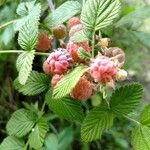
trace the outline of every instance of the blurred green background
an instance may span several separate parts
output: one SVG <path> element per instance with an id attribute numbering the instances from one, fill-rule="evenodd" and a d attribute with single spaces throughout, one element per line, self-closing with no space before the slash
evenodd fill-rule
<path id="1" fill-rule="evenodd" d="M 106 28 L 102 32 L 105 37 L 110 37 L 113 42 L 113 46 L 117 46 L 121 48 L 125 51 L 126 55 L 126 60 L 125 69 L 128 70 L 129 76 L 128 82 L 132 81 L 136 81 L 140 82 L 144 85 L 145 91 L 144 99 L 141 103 L 141 107 L 137 111 L 137 112 L 145 105 L 150 102 L 150 0 L 122 0 L 122 11 L 120 17 L 112 26 Z M 6 132 L 5 128 L 6 124 L 12 113 L 19 108 L 23 106 L 21 102 L 36 102 L 37 99 L 42 99 L 39 97 L 32 97 L 28 98 L 18 94 L 13 87 L 13 81 L 17 75 L 15 66 L 16 54 L 0 54 L 0 143 L 6 136 Z M 78 149 L 86 150 L 90 149 L 99 150 L 131 150 L 130 135 L 133 124 L 121 119 L 115 120 L 115 124 L 113 128 L 107 133 L 103 134 L 102 139 L 97 141 L 90 144 L 82 144 L 79 140 L 79 129 L 75 127 L 67 128 L 64 132 L 65 139 L 70 138 L 69 142 L 65 141 L 69 145 L 67 149 L 77 150 Z M 4 23 L 17 18 L 18 17 L 15 12 L 17 7 L 20 2 L 25 2 L 25 0 L 0 0 L 0 26 Z M 19 49 L 17 42 L 17 34 L 14 30 L 12 25 L 10 25 L 0 30 L 0 50 L 11 50 Z M 55 125 L 56 129 L 60 130 L 66 125 L 70 126 L 71 123 L 54 117 L 51 122 Z M 36 58 L 34 66 L 35 69 L 41 71 L 42 64 L 40 58 Z M 53 135 L 49 135 L 48 139 L 47 139 L 50 146 L 55 145 L 55 138 Z M 54 0 L 55 7 L 57 7 L 67 0 Z M 43 12 L 47 7 L 47 1 L 41 0 L 42 8 Z M 135 112 L 134 116 L 138 115 Z M 77 0 L 81 2 L 83 0 Z"/>

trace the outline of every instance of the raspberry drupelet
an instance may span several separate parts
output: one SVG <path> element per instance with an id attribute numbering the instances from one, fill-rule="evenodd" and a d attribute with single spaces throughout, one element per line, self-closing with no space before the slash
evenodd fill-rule
<path id="1" fill-rule="evenodd" d="M 86 100 L 92 95 L 93 91 L 93 87 L 90 81 L 89 82 L 85 76 L 83 76 L 83 78 L 82 76 L 76 85 L 73 89 L 71 93 L 71 97 L 72 97 L 76 100 L 81 101 Z"/>
<path id="2" fill-rule="evenodd" d="M 106 83 L 107 83 L 113 80 L 117 72 L 117 67 L 116 67 L 114 62 L 108 57 L 104 56 L 97 56 L 96 58 L 91 60 L 90 69 L 89 71 L 92 77 L 94 78 L 95 82 Z"/>
<path id="3" fill-rule="evenodd" d="M 55 85 L 60 81 L 58 80 L 62 80 L 60 79 L 64 76 L 63 75 L 55 74 L 52 78 L 51 83 L 52 88 L 53 87 L 57 86 Z"/>
<path id="4" fill-rule="evenodd" d="M 50 49 L 52 45 L 52 41 L 51 40 L 48 36 L 48 35 L 42 32 L 43 33 L 40 33 L 38 37 L 38 41 L 36 46 L 36 50 L 41 52 L 45 52 L 49 50 Z"/>
<path id="5" fill-rule="evenodd" d="M 43 69 L 45 73 L 49 75 L 54 74 L 58 74 L 60 75 L 66 73 L 71 65 L 71 60 L 69 55 L 65 49 L 57 49 L 56 51 L 52 52 L 44 63 L 43 65 Z"/>
<path id="6" fill-rule="evenodd" d="M 80 20 L 80 18 L 78 17 L 73 17 L 70 19 L 69 20 L 67 24 L 67 26 L 69 30 L 74 26 L 81 23 Z"/>
<path id="7" fill-rule="evenodd" d="M 71 37 L 76 33 L 82 30 L 83 30 L 83 25 L 81 24 L 76 24 L 78 25 L 74 25 L 70 30 L 69 33 L 69 37 Z"/>
<path id="8" fill-rule="evenodd" d="M 75 43 L 71 42 L 73 41 L 69 41 L 69 43 L 68 43 L 66 48 L 72 58 L 75 62 L 83 63 L 84 61 L 83 60 L 79 58 L 78 54 L 78 50 L 81 48 L 83 48 L 86 52 L 90 52 L 90 47 L 88 43 L 89 42 Z"/>

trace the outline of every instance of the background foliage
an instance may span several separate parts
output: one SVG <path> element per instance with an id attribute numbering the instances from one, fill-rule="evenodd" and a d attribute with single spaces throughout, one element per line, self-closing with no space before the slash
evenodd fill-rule
<path id="1" fill-rule="evenodd" d="M 48 127 L 49 126 L 51 130 L 49 132 L 44 143 L 44 149 L 51 149 L 53 146 L 53 150 L 66 149 L 79 149 L 86 150 L 91 149 L 114 150 L 112 149 L 121 150 L 127 150 L 131 149 L 131 134 L 130 134 L 133 124 L 129 124 L 129 122 L 121 118 L 115 118 L 113 128 L 110 129 L 109 133 L 105 132 L 100 139 L 90 144 L 83 144 L 79 139 L 79 123 L 74 124 L 70 121 L 65 121 L 47 109 L 47 115 L 38 120 L 36 115 L 37 109 L 43 102 L 43 95 L 28 97 L 23 95 L 14 90 L 13 85 L 13 80 L 16 78 L 17 74 L 15 67 L 16 54 L 10 55 L 4 54 L 0 54 L 0 122 L 0 142 L 6 137 L 7 132 L 11 135 L 5 139 L 5 143 L 2 145 L 2 149 L 6 148 L 8 144 L 7 141 L 10 141 L 18 146 L 17 149 L 21 149 L 25 147 L 25 143 L 20 139 L 14 138 L 13 135 L 20 137 L 27 134 L 36 123 L 34 130 L 36 131 L 29 134 L 29 143 L 34 148 L 38 148 L 40 147 Z M 115 23 L 101 31 L 104 36 L 112 38 L 113 46 L 117 45 L 123 49 L 124 49 L 127 57 L 125 68 L 129 71 L 130 78 L 126 82 L 135 81 L 139 81 L 145 86 L 145 94 L 141 106 L 145 106 L 149 102 L 150 98 L 149 90 L 150 86 L 150 66 L 148 65 L 150 62 L 150 50 L 149 52 L 150 44 L 149 40 L 150 38 L 150 27 L 149 20 L 150 8 L 148 0 L 122 0 L 122 6 L 121 15 Z M 18 64 L 19 77 L 14 81 L 15 89 L 19 89 L 21 93 L 25 93 L 27 95 L 36 95 L 49 89 L 45 83 L 49 81 L 44 74 L 39 74 L 36 72 L 32 72 L 30 77 L 27 81 L 28 73 L 24 78 L 18 79 L 24 74 Z M 16 24 L 15 30 L 11 24 L 4 29 L 0 29 L 0 50 L 15 49 L 20 49 L 20 45 L 24 49 L 33 49 L 30 46 L 23 43 L 18 44 L 16 30 L 21 27 Z M 0 25 L 8 21 L 18 18 L 18 15 L 23 16 L 23 19 L 27 19 L 27 13 L 18 9 L 16 15 L 16 10 L 19 3 L 27 1 L 23 0 L 14 0 L 13 2 L 10 0 L 2 0 L 0 3 Z M 138 135 L 142 134 L 143 138 L 147 141 L 149 140 L 149 120 L 147 115 L 148 105 L 142 113 L 139 121 L 142 123 L 143 127 L 135 128 L 132 136 L 139 137 Z M 77 108 L 73 110 L 74 114 L 67 114 L 70 119 L 74 117 L 79 121 L 83 117 L 82 114 L 78 115 L 78 110 L 80 110 L 80 105 L 74 103 L 65 97 L 61 103 L 62 106 L 64 101 L 69 104 L 67 110 L 74 108 Z M 44 20 L 46 25 L 48 20 L 52 20 L 49 24 L 54 25 L 59 24 L 59 22 L 53 21 L 54 15 L 52 14 L 49 15 L 45 10 L 49 10 L 48 1 L 39 0 L 42 6 L 41 9 L 42 13 L 47 13 L 49 19 Z M 32 18 L 35 22 L 35 31 L 29 31 L 31 25 L 26 21 L 25 31 L 26 29 L 28 32 L 28 36 L 32 32 L 32 36 L 29 38 L 24 37 L 24 41 L 29 40 L 28 43 L 35 41 L 35 37 L 37 37 L 38 33 L 36 26 L 36 18 Z M 33 69 L 42 72 L 42 60 L 46 58 L 44 57 L 35 56 L 33 64 Z M 135 150 L 140 149 L 140 146 L 145 148 L 147 144 L 140 143 L 141 138 L 133 140 Z M 20 59 L 24 58 L 22 64 L 26 69 L 26 65 L 32 66 L 27 60 L 33 60 L 34 56 L 27 58 L 22 56 L 24 53 L 20 55 Z M 66 21 L 69 17 L 70 13 L 75 14 L 81 10 L 76 5 L 77 9 L 69 13 L 69 8 L 65 10 Z M 18 110 L 13 116 L 19 118 L 15 120 L 16 126 L 12 126 L 10 118 L 11 114 L 17 110 Z M 54 0 L 55 7 L 59 6 L 67 0 Z M 22 86 L 19 82 L 24 83 L 26 82 L 32 86 L 33 91 L 28 91 L 29 86 Z M 95 108 L 94 112 L 101 111 L 102 116 L 107 117 L 107 112 L 103 113 L 103 109 Z M 111 126 L 114 115 L 108 117 L 108 128 Z M 33 114 L 28 115 L 28 111 L 22 109 L 18 109 L 24 106 L 29 110 L 33 110 Z M 23 122 L 22 126 L 17 127 L 18 121 Z M 60 109 L 56 102 L 53 107 Z M 67 111 L 64 111 L 60 114 L 66 116 Z M 59 90 L 56 86 L 56 97 Z M 38 13 L 35 8 L 32 13 Z M 25 120 L 21 120 L 22 115 L 24 115 Z M 69 89 L 62 89 L 67 93 Z M 45 120 L 45 118 L 49 120 L 49 125 Z M 71 7 L 69 0 L 67 6 Z M 88 126 L 85 121 L 83 126 Z M 47 96 L 51 96 L 51 90 Z M 34 76 L 36 76 L 36 81 L 33 80 Z M 34 50 L 29 52 L 34 54 Z M 117 105 L 112 103 L 112 107 Z M 142 111 L 137 108 L 137 112 Z M 89 119 L 93 118 L 89 114 Z M 80 4 L 83 1 L 78 0 Z M 58 11 L 57 18 L 60 15 Z M 83 23 L 87 21 L 82 19 Z M 24 36 L 20 35 L 18 36 L 21 38 Z M 41 83 L 43 84 L 42 88 L 40 87 Z M 127 109 L 131 111 L 132 107 Z M 130 114 L 136 117 L 136 114 Z M 114 103 L 119 100 L 115 99 Z M 89 30 L 91 28 L 89 23 Z M 98 29 L 100 27 L 95 25 Z M 92 98 L 95 100 L 96 96 Z M 120 112 L 124 114 L 127 112 Z M 91 138 L 92 134 L 88 137 Z M 34 46 L 34 43 L 30 44 Z M 137 95 L 133 95 L 134 98 Z M 147 117 L 148 119 L 142 119 Z M 6 124 L 9 121 L 6 128 Z M 32 137 L 38 137 L 35 139 Z M 75 117 L 76 115 L 80 118 Z M 18 131 L 14 129 L 18 129 Z"/>

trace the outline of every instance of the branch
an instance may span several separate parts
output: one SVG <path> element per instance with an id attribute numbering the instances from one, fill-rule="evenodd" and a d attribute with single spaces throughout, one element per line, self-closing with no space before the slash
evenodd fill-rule
<path id="1" fill-rule="evenodd" d="M 51 11 L 54 11 L 55 9 L 55 7 L 52 0 L 47 0 L 48 4 L 49 7 Z"/>
<path id="2" fill-rule="evenodd" d="M 26 51 L 23 50 L 0 50 L 0 54 L 4 54 L 13 53 L 22 53 Z M 35 55 L 48 56 L 49 54 L 49 53 L 35 52 Z"/>
<path id="3" fill-rule="evenodd" d="M 0 29 L 5 27 L 19 20 L 17 19 L 13 20 L 12 20 L 8 22 L 7 22 L 0 26 Z"/>

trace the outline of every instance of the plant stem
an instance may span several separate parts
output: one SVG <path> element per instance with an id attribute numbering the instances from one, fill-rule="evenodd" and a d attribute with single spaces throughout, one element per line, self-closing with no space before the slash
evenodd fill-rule
<path id="1" fill-rule="evenodd" d="M 22 50 L 0 50 L 0 54 L 14 53 L 22 53 L 26 51 Z M 37 52 L 35 52 L 35 56 L 36 55 L 48 56 L 49 54 L 50 53 Z"/>
<path id="2" fill-rule="evenodd" d="M 95 41 L 95 30 L 93 30 L 92 37 L 92 56 L 94 59 L 94 53 Z"/>
<path id="3" fill-rule="evenodd" d="M 101 150 L 101 146 L 99 141 L 96 141 L 97 149 L 100 150 Z"/>
<path id="4" fill-rule="evenodd" d="M 89 113 L 89 108 L 87 103 L 86 102 L 82 102 L 83 106 L 86 108 L 86 112 Z"/>
<path id="5" fill-rule="evenodd" d="M 41 109 L 39 114 L 39 118 L 41 118 L 44 113 L 44 109 L 46 104 L 46 101 L 44 101 L 44 102 Z"/>
<path id="6" fill-rule="evenodd" d="M 47 0 L 48 4 L 49 7 L 51 11 L 54 11 L 55 9 L 55 7 L 52 0 Z"/>
<path id="7" fill-rule="evenodd" d="M 125 118 L 135 123 L 139 126 L 140 124 L 141 123 L 136 120 L 125 115 L 124 116 Z"/>
<path id="8" fill-rule="evenodd" d="M 110 103 L 109 102 L 106 98 L 104 99 L 109 109 L 110 109 Z"/>
<path id="9" fill-rule="evenodd" d="M 58 135 L 58 132 L 54 126 L 50 123 L 50 125 L 49 123 L 50 127 L 55 134 Z"/>
<path id="10" fill-rule="evenodd" d="M 14 19 L 16 20 L 12 20 L 1 25 L 0 28 L 0 29 L 5 27 L 17 21 L 19 19 Z"/>
<path id="11" fill-rule="evenodd" d="M 29 140 L 28 140 L 25 146 L 25 149 L 28 149 L 29 144 Z"/>

